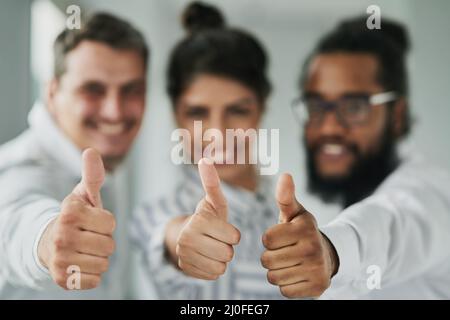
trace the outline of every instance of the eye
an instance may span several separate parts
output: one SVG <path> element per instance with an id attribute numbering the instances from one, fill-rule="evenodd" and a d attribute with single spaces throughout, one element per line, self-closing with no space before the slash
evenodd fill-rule
<path id="1" fill-rule="evenodd" d="M 200 106 L 191 106 L 190 108 L 189 106 L 185 113 L 186 116 L 192 118 L 202 118 L 207 117 L 208 113 L 208 109 L 204 107 Z"/>
<path id="2" fill-rule="evenodd" d="M 346 99 L 342 104 L 344 108 L 345 112 L 345 113 L 354 115 L 362 113 L 366 113 L 368 105 L 367 102 L 363 99 Z"/>
<path id="3" fill-rule="evenodd" d="M 125 96 L 142 96 L 145 92 L 145 86 L 142 84 L 130 84 L 132 85 L 128 85 L 122 88 L 122 94 Z"/>
<path id="4" fill-rule="evenodd" d="M 325 109 L 324 104 L 325 106 L 325 102 L 323 100 L 316 98 L 309 98 L 304 100 L 304 102 L 306 106 L 309 113 L 312 114 L 322 113 Z"/>
<path id="5" fill-rule="evenodd" d="M 89 84 L 85 84 L 81 89 L 82 93 L 89 96 L 90 97 L 99 97 L 105 94 L 105 90 L 104 86 L 98 83 L 87 83 Z"/>
<path id="6" fill-rule="evenodd" d="M 227 113 L 232 114 L 230 115 L 245 116 L 250 115 L 251 111 L 249 108 L 239 105 L 232 105 L 227 108 Z"/>

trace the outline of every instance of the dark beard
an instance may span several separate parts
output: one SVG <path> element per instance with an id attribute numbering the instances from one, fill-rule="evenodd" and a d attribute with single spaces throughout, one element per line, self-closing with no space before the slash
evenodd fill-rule
<path id="1" fill-rule="evenodd" d="M 308 190 L 312 193 L 320 197 L 323 201 L 328 202 L 338 199 L 342 199 L 342 204 L 344 208 L 362 200 L 373 193 L 385 178 L 397 167 L 399 163 L 394 142 L 395 138 L 391 130 L 386 129 L 377 152 L 365 156 L 360 154 L 356 148 L 352 149 L 356 157 L 355 163 L 351 169 L 349 176 L 338 178 L 324 178 L 319 175 L 314 160 L 314 150 L 306 145 L 306 141 L 304 140 L 306 152 L 306 161 L 308 177 Z"/>

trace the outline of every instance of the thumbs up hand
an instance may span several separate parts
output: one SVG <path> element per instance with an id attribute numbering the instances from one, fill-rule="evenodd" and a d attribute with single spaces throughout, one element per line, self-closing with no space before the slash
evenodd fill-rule
<path id="1" fill-rule="evenodd" d="M 115 245 L 112 235 L 115 228 L 115 219 L 111 213 L 103 209 L 100 194 L 101 187 L 103 183 L 105 174 L 102 160 L 99 154 L 93 149 L 86 149 L 83 154 L 83 165 L 82 180 L 68 196 L 62 202 L 60 214 L 48 226 L 41 237 L 38 247 L 38 255 L 41 262 L 48 269 L 53 280 L 64 289 L 73 289 L 68 286 L 68 277 L 72 274 L 70 270 L 80 270 L 80 287 L 74 289 L 88 289 L 97 287 L 100 282 L 102 273 L 106 272 L 108 268 L 108 257 L 113 253 Z"/>
<path id="2" fill-rule="evenodd" d="M 226 271 L 227 263 L 231 261 L 234 254 L 233 245 L 239 244 L 240 236 L 240 232 L 232 225 L 227 222 L 227 202 L 221 190 L 219 177 L 211 160 L 207 159 L 201 159 L 198 164 L 199 171 L 205 193 L 205 197 L 198 204 L 195 212 L 189 219 L 182 229 L 177 240 L 176 251 L 178 258 L 178 265 L 183 272 L 193 277 L 208 280 L 215 280 Z"/>
<path id="3" fill-rule="evenodd" d="M 337 272 L 338 258 L 332 243 L 319 231 L 315 218 L 295 199 L 295 187 L 291 175 L 285 174 L 279 178 L 276 195 L 276 199 L 280 210 L 279 224 L 268 229 L 263 236 L 263 243 L 266 249 L 261 258 L 262 266 L 268 269 L 267 278 L 271 284 L 279 286 L 281 292 L 285 297 L 292 298 L 318 297 L 329 287 L 331 278 Z"/>

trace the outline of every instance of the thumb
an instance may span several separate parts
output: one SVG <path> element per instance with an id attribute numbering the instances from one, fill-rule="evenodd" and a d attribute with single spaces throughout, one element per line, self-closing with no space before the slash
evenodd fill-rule
<path id="1" fill-rule="evenodd" d="M 212 160 L 207 158 L 203 158 L 199 161 L 198 166 L 199 172 L 203 187 L 206 195 L 205 198 L 208 203 L 213 206 L 216 211 L 218 216 L 223 219 L 227 220 L 227 202 L 222 192 L 220 185 L 220 180 Z"/>
<path id="2" fill-rule="evenodd" d="M 75 192 L 81 196 L 94 207 L 102 208 L 102 202 L 100 194 L 100 191 L 103 184 L 105 175 L 105 171 L 102 159 L 99 153 L 95 149 L 89 148 L 83 152 L 82 157 L 82 177 L 81 181 L 76 188 Z"/>
<path id="3" fill-rule="evenodd" d="M 280 210 L 279 223 L 285 223 L 290 221 L 296 216 L 300 213 L 304 212 L 305 210 L 301 204 L 297 200 L 295 196 L 295 185 L 293 179 L 291 175 L 286 173 L 281 175 L 278 181 L 276 193 L 276 198 L 278 206 Z"/>

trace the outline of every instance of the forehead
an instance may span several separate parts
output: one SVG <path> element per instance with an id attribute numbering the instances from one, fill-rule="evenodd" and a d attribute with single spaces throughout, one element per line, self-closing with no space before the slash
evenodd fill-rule
<path id="1" fill-rule="evenodd" d="M 209 103 L 226 104 L 235 102 L 238 99 L 254 97 L 254 92 L 242 84 L 234 80 L 224 77 L 204 74 L 196 77 L 190 84 L 182 95 L 183 100 L 188 103 Z"/>
<path id="2" fill-rule="evenodd" d="M 94 80 L 111 83 L 115 82 L 120 83 L 145 76 L 146 70 L 143 58 L 137 51 L 129 49 L 116 49 L 102 43 L 93 41 L 82 41 L 77 47 L 68 53 L 65 60 L 66 71 L 63 75 L 79 81 Z"/>
<path id="3" fill-rule="evenodd" d="M 372 54 L 358 53 L 330 53 L 328 54 L 320 54 L 314 57 L 310 63 L 305 86 L 305 91 L 312 91 L 330 96 L 338 96 L 348 92 L 368 92 L 377 91 L 382 89 L 381 85 L 377 82 L 378 62 L 376 57 Z"/>

